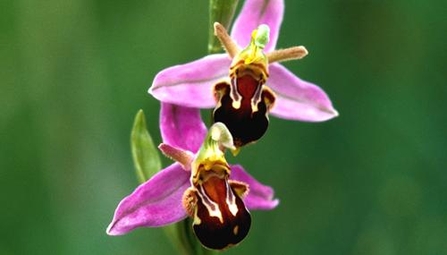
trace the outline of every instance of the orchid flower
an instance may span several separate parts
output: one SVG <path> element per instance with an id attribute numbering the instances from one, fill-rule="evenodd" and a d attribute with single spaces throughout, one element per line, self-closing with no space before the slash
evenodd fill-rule
<path id="1" fill-rule="evenodd" d="M 302 45 L 286 49 L 275 50 L 284 11 L 284 0 L 246 0 L 242 9 L 231 30 L 231 36 L 227 35 L 225 29 L 217 23 L 215 27 L 215 33 L 222 43 L 227 52 L 223 54 L 212 54 L 192 62 L 167 68 L 157 74 L 149 91 L 154 97 L 163 102 L 171 103 L 194 108 L 214 108 L 214 120 L 224 122 L 232 134 L 237 147 L 258 140 L 265 132 L 268 125 L 268 113 L 284 119 L 315 122 L 328 120 L 338 115 L 326 93 L 316 85 L 301 79 L 277 62 L 303 58 L 308 52 Z M 241 51 L 241 46 L 246 48 Z"/>
<path id="2" fill-rule="evenodd" d="M 184 219 L 188 216 L 193 217 L 193 228 L 196 235 L 204 246 L 213 249 L 223 249 L 239 243 L 247 234 L 251 223 L 251 218 L 248 210 L 269 210 L 275 208 L 278 204 L 278 200 L 273 198 L 273 189 L 260 183 L 251 176 L 239 165 L 229 165 L 226 161 L 224 155 L 224 148 L 233 148 L 232 136 L 223 124 L 215 123 L 207 134 L 206 127 L 201 119 L 199 109 L 190 108 L 161 103 L 160 126 L 163 142 L 159 147 L 163 153 L 177 162 L 163 169 L 137 188 L 120 202 L 116 210 L 112 221 L 107 229 L 108 235 L 122 235 L 138 227 L 159 227 L 175 223 Z"/>

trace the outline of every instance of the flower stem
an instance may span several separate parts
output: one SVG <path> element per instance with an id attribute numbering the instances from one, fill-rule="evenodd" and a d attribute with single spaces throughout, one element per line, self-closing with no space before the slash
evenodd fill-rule
<path id="1" fill-rule="evenodd" d="M 208 52 L 212 54 L 213 53 L 218 53 L 223 51 L 222 47 L 219 41 L 214 34 L 214 23 L 218 22 L 224 26 L 228 30 L 231 24 L 238 2 L 238 0 L 210 0 L 209 15 L 210 19 L 209 20 L 209 31 L 208 48 Z"/>
<path id="2" fill-rule="evenodd" d="M 196 237 L 192 230 L 192 223 L 190 217 L 184 220 L 173 225 L 168 226 L 164 228 L 166 232 L 173 242 L 175 243 L 176 247 L 180 254 L 185 255 L 211 255 L 215 253 L 214 251 L 205 248 L 198 242 Z"/>

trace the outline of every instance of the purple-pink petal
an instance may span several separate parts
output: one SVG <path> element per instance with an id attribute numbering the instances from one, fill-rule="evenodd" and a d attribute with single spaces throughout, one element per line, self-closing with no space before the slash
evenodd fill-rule
<path id="1" fill-rule="evenodd" d="M 314 122 L 324 121 L 338 116 L 338 112 L 334 109 L 330 100 L 326 93 L 318 86 L 309 82 L 302 80 L 283 66 L 277 63 L 269 65 L 270 76 L 266 84 L 276 93 L 277 97 L 275 104 L 271 111 L 271 114 L 278 117 L 286 119 Z"/>
<path id="2" fill-rule="evenodd" d="M 163 70 L 157 74 L 149 91 L 154 97 L 160 101 L 189 107 L 200 108 L 213 108 L 216 103 L 212 90 L 214 84 L 228 76 L 231 60 L 227 54 L 212 54 L 200 59 L 185 64 L 173 66 Z"/>
<path id="3" fill-rule="evenodd" d="M 249 184 L 249 191 L 247 195 L 244 199 L 244 203 L 249 210 L 270 210 L 275 208 L 278 204 L 279 200 L 274 198 L 274 192 L 272 188 L 263 184 L 259 182 L 253 177 L 249 174 L 239 165 L 232 165 L 230 179 L 243 182 Z"/>
<path id="4" fill-rule="evenodd" d="M 231 37 L 236 41 L 239 46 L 244 47 L 248 46 L 251 36 L 252 31 L 262 24 L 267 24 L 270 28 L 270 40 L 265 49 L 266 53 L 275 49 L 276 44 L 279 34 L 280 27 L 282 22 L 284 10 L 284 0 L 246 0 L 238 17 L 235 21 L 231 33 Z"/>
<path id="5" fill-rule="evenodd" d="M 207 133 L 207 129 L 201 118 L 200 110 L 196 108 L 190 108 L 161 102 L 160 121 L 160 129 L 163 141 L 165 143 L 171 146 L 194 152 L 198 151 Z"/>
<path id="6" fill-rule="evenodd" d="M 171 224 L 179 221 L 187 217 L 187 215 L 182 204 L 182 197 L 184 192 L 190 185 L 189 178 L 191 173 L 184 170 L 179 164 L 175 163 L 164 169 L 155 175 L 149 180 L 141 185 L 131 194 L 123 199 L 119 204 L 116 210 L 112 221 L 107 229 L 107 234 L 112 235 L 122 235 L 138 227 L 157 227 Z"/>

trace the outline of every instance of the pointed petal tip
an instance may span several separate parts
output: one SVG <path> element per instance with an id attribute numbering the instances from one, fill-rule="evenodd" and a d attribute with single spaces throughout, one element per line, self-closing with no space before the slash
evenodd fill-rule
<path id="1" fill-rule="evenodd" d="M 326 109 L 325 108 L 327 115 L 328 113 L 327 118 L 319 120 L 321 121 L 325 121 L 330 120 L 339 116 L 339 112 L 334 108 L 328 108 L 330 109 Z"/>
<path id="2" fill-rule="evenodd" d="M 156 174 L 149 180 L 138 187 L 129 195 L 120 201 L 115 211 L 112 221 L 108 227 L 106 233 L 113 236 L 126 234 L 136 228 L 141 227 L 158 227 L 163 226 L 177 222 L 185 218 L 186 214 L 182 205 L 181 201 L 184 191 L 190 186 L 189 179 L 189 173 L 183 170 L 179 164 L 175 163 Z"/>
<path id="3" fill-rule="evenodd" d="M 332 112 L 334 116 L 332 117 L 334 118 L 339 116 L 339 112 L 336 110 L 334 108 Z"/>
<path id="4" fill-rule="evenodd" d="M 272 196 L 268 199 L 264 199 L 263 201 L 259 201 L 259 200 L 255 203 L 252 202 L 254 201 L 245 201 L 247 202 L 247 206 L 249 210 L 271 210 L 276 209 L 280 202 L 280 200 L 276 198 L 273 198 L 273 193 Z"/>
<path id="5" fill-rule="evenodd" d="M 335 109 L 333 108 L 330 108 L 326 109 L 321 109 L 321 113 L 322 112 L 325 114 L 321 114 L 313 119 L 307 120 L 310 122 L 322 122 L 330 120 L 335 118 L 339 116 L 339 112 Z"/>
<path id="6" fill-rule="evenodd" d="M 279 204 L 280 200 L 279 199 L 276 199 L 272 200 L 269 206 L 264 209 L 266 210 L 271 210 L 276 208 Z"/>
<path id="7" fill-rule="evenodd" d="M 254 195 L 258 197 L 250 197 L 245 200 L 247 208 L 250 210 L 272 210 L 276 208 L 279 204 L 279 199 L 275 198 L 274 200 L 273 195 L 273 193 L 271 193 L 271 197 L 268 198 L 257 195 Z"/>
<path id="8" fill-rule="evenodd" d="M 106 230 L 106 234 L 110 236 L 118 236 L 124 234 L 119 232 L 120 231 L 117 231 L 113 228 L 115 224 L 115 222 L 111 222 L 109 226 L 108 226 Z"/>
<path id="9" fill-rule="evenodd" d="M 152 84 L 147 91 L 147 93 L 155 97 L 153 94 L 153 86 L 155 85 Z"/>
<path id="10" fill-rule="evenodd" d="M 276 63 L 269 66 L 270 70 L 270 76 L 268 84 L 270 88 L 274 91 L 277 97 L 274 105 L 271 110 L 271 114 L 284 119 L 295 120 L 309 122 L 319 122 L 326 121 L 340 115 L 337 110 L 335 110 L 329 97 L 323 89 L 312 83 L 301 79 L 282 65 Z"/>
<path id="11" fill-rule="evenodd" d="M 232 168 L 231 179 L 248 184 L 249 188 L 249 191 L 246 197 L 245 195 L 244 201 L 246 206 L 249 210 L 271 210 L 277 207 L 279 203 L 278 199 L 274 197 L 274 191 L 272 187 L 263 184 L 258 181 L 248 173 L 239 165 L 233 165 Z"/>
<path id="12" fill-rule="evenodd" d="M 328 121 L 335 118 L 339 116 L 338 111 L 332 108 L 324 108 L 324 109 L 307 104 L 300 104 L 284 102 L 286 103 L 282 104 L 282 99 L 276 101 L 278 102 L 272 110 L 271 114 L 276 117 L 289 120 L 307 122 L 311 122 L 315 123 Z M 292 106 L 297 105 L 294 107 Z"/>

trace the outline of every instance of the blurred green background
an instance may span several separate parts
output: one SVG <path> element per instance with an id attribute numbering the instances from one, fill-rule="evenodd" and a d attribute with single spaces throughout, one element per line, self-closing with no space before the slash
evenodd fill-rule
<path id="1" fill-rule="evenodd" d="M 341 1 L 286 0 L 286 10 L 278 46 L 305 45 L 311 53 L 303 60 L 284 64 L 301 77 L 319 84 L 331 97 L 340 117 L 325 123 L 306 123 L 285 121 L 272 117 L 269 131 L 257 145 L 247 147 L 237 158 L 229 156 L 230 163 L 240 162 L 260 180 L 274 187 L 281 204 L 276 210 L 266 212 L 254 211 L 251 232 L 242 244 L 224 253 L 226 254 L 447 254 L 447 139 L 446 90 L 447 44 L 447 1 Z M 137 186 L 130 153 L 129 139 L 132 122 L 138 109 L 144 109 L 150 130 L 156 142 L 160 142 L 158 123 L 158 102 L 146 93 L 155 74 L 168 66 L 193 60 L 205 55 L 207 47 L 208 1 L 194 1 L 16 0 L 0 2 L 0 126 L 1 136 L 0 159 L 0 254 L 176 254 L 161 229 L 140 229 L 122 237 L 108 237 L 105 232 L 117 203 Z"/>

